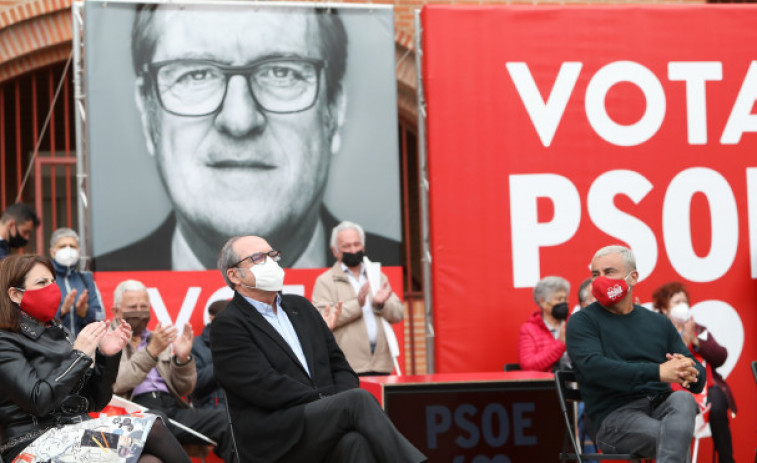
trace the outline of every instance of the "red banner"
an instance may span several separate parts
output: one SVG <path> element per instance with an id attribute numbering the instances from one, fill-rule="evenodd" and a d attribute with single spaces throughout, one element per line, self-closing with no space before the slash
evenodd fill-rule
<path id="1" fill-rule="evenodd" d="M 757 116 L 755 108 L 757 97 L 757 9 L 753 6 L 657 5 L 596 7 L 479 7 L 429 6 L 423 10 L 423 72 L 427 109 L 428 159 L 436 361 L 437 372 L 500 370 L 505 362 L 516 362 L 519 327 L 536 308 L 531 288 L 542 276 L 560 275 L 572 282 L 570 304 L 576 304 L 576 287 L 590 275 L 588 265 L 596 249 L 609 244 L 624 243 L 634 250 L 642 280 L 634 292 L 645 304 L 655 287 L 677 279 L 689 286 L 695 316 L 728 350 L 728 361 L 719 371 L 729 380 L 741 410 L 755 409 L 754 384 L 748 362 L 757 358 L 755 296 L 757 270 Z M 737 460 L 749 460 L 754 449 L 738 442 L 752 442 L 757 417 L 746 412 L 732 422 Z"/>

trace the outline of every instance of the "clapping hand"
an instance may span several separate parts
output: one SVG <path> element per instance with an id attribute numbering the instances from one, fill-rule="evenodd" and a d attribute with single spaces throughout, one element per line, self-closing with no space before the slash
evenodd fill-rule
<path id="1" fill-rule="evenodd" d="M 103 337 L 100 340 L 98 348 L 102 354 L 110 356 L 114 355 L 122 350 L 131 337 L 131 326 L 123 320 L 115 330 L 107 330 Z"/>
<path id="2" fill-rule="evenodd" d="M 85 289 L 81 294 L 75 304 L 76 314 L 82 318 L 86 316 L 88 309 L 88 290 Z"/>
<path id="3" fill-rule="evenodd" d="M 183 328 L 181 335 L 173 342 L 173 347 L 174 353 L 178 361 L 182 363 L 188 361 L 191 351 L 194 337 L 192 328 L 190 324 L 186 323 Z"/>
<path id="4" fill-rule="evenodd" d="M 159 323 L 153 332 L 152 332 L 150 340 L 146 348 L 148 352 L 153 358 L 157 358 L 177 337 L 177 330 L 171 325 L 164 325 Z"/>
<path id="5" fill-rule="evenodd" d="M 381 308 L 387 299 L 391 296 L 392 292 L 391 288 L 388 282 L 385 282 L 381 289 L 376 292 L 373 299 L 373 305 L 378 308 Z"/>
<path id="6" fill-rule="evenodd" d="M 342 310 L 343 301 L 338 301 L 333 307 L 329 304 L 327 304 L 322 314 L 325 321 L 330 330 L 333 330 L 340 315 Z"/>
<path id="7" fill-rule="evenodd" d="M 105 336 L 107 329 L 106 323 L 102 321 L 98 322 L 94 322 L 87 325 L 80 331 L 73 344 L 73 348 L 81 351 L 90 357 L 94 357 L 94 354 L 102 338 Z"/>

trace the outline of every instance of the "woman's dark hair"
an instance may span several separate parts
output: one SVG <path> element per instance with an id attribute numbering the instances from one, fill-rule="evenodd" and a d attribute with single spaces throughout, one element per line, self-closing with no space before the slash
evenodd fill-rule
<path id="1" fill-rule="evenodd" d="M 8 290 L 13 287 L 18 288 L 25 289 L 25 279 L 27 275 L 36 264 L 41 264 L 47 268 L 54 277 L 55 273 L 54 268 L 49 258 L 39 255 L 23 254 L 25 255 L 11 255 L 0 261 L 0 330 L 19 332 L 19 320 L 20 314 L 18 306 L 9 297 Z"/>
<path id="2" fill-rule="evenodd" d="M 690 301 L 690 297 L 687 288 L 683 283 L 677 282 L 669 282 L 657 288 L 652 294 L 653 306 L 661 313 L 667 313 L 668 308 L 671 298 L 677 293 L 682 292 L 685 294 L 687 301 Z"/>

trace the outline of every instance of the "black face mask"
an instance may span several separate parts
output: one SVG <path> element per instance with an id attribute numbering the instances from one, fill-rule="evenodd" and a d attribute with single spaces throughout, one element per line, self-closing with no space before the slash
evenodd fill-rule
<path id="1" fill-rule="evenodd" d="M 567 302 L 563 302 L 554 305 L 551 310 L 552 311 L 552 315 L 555 319 L 559 320 L 563 320 L 567 319 L 568 315 L 569 309 Z"/>
<path id="2" fill-rule="evenodd" d="M 28 240 L 19 234 L 18 229 L 16 225 L 16 234 L 11 236 L 9 231 L 8 245 L 12 248 L 20 248 L 24 247 L 28 244 Z"/>
<path id="3" fill-rule="evenodd" d="M 342 252 L 342 261 L 346 266 L 351 267 L 355 267 L 360 265 L 363 261 L 365 254 L 362 250 L 355 253 Z"/>

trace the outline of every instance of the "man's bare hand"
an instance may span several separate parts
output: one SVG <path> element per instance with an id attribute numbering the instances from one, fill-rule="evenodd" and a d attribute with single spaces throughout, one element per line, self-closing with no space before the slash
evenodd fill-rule
<path id="1" fill-rule="evenodd" d="M 386 282 L 379 291 L 377 291 L 373 299 L 373 305 L 378 308 L 381 308 L 388 298 L 391 296 L 392 292 L 391 288 L 388 282 Z"/>
<path id="2" fill-rule="evenodd" d="M 149 354 L 153 357 L 158 357 L 160 353 L 164 351 L 177 337 L 177 329 L 171 325 L 163 325 L 159 323 L 152 333 L 150 341 L 146 347 Z"/>
<path id="3" fill-rule="evenodd" d="M 76 299 L 77 289 L 73 289 L 67 293 L 65 299 L 64 297 L 63 303 L 61 307 L 61 317 L 70 313 Z"/>
<path id="4" fill-rule="evenodd" d="M 179 362 L 183 363 L 189 360 L 189 356 L 191 352 L 194 337 L 192 328 L 190 324 L 186 323 L 184 326 L 181 334 L 173 343 L 174 352 Z"/>
<path id="5" fill-rule="evenodd" d="M 360 307 L 363 307 L 365 303 L 366 298 L 370 290 L 370 288 L 368 282 L 365 282 L 361 288 L 360 289 L 357 296 L 358 298 L 358 302 Z"/>
<path id="6" fill-rule="evenodd" d="M 88 290 L 85 289 L 81 294 L 75 304 L 77 314 L 80 318 L 84 318 L 86 316 L 88 309 Z"/>
<path id="7" fill-rule="evenodd" d="M 660 377 L 660 381 L 670 383 L 677 383 L 682 385 L 683 387 L 688 388 L 690 384 L 697 381 L 699 371 L 694 367 L 695 363 L 693 360 L 678 353 L 673 354 L 666 354 L 667 361 L 659 366 Z"/>
<path id="8" fill-rule="evenodd" d="M 326 305 L 322 314 L 323 318 L 330 330 L 333 330 L 340 316 L 342 309 L 343 301 L 338 301 L 333 307 L 329 304 Z"/>

